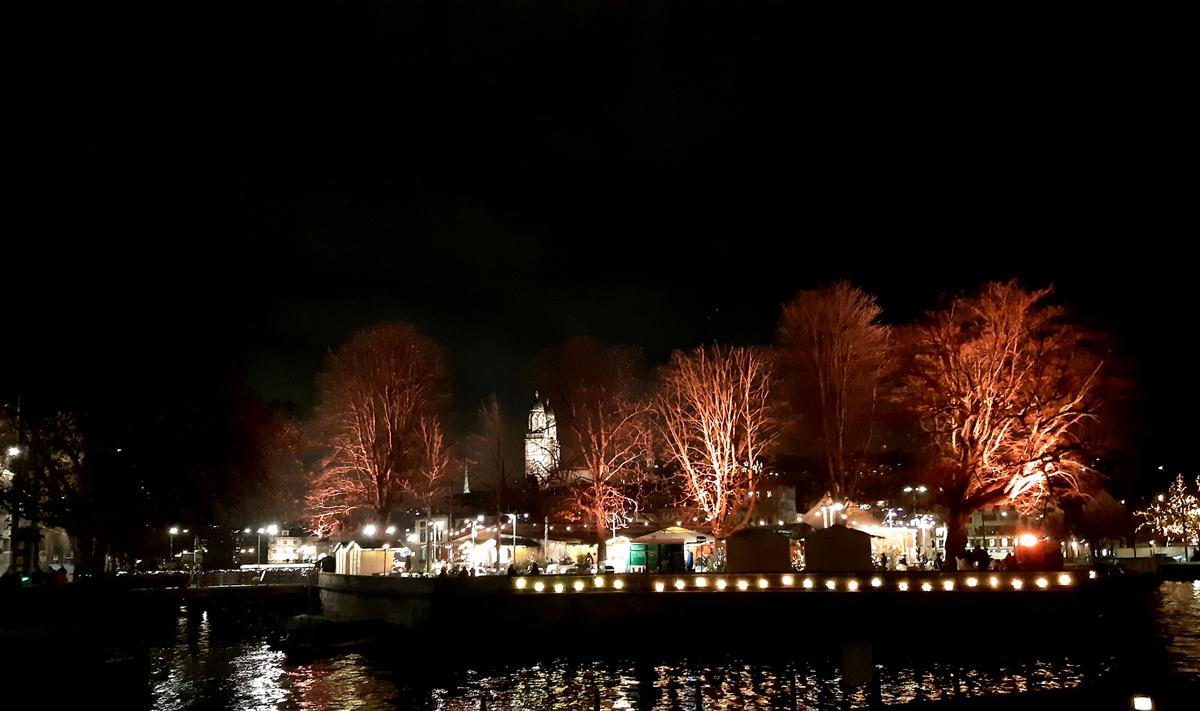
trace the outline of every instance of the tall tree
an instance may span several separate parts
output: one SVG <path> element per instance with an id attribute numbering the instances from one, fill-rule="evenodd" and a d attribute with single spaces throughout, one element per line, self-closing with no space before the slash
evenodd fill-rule
<path id="1" fill-rule="evenodd" d="M 427 522 L 432 523 L 433 512 L 448 501 L 453 493 L 450 473 L 452 464 L 450 453 L 445 443 L 440 424 L 434 417 L 424 417 L 419 424 L 419 447 L 420 467 L 402 484 L 407 500 L 423 511 Z M 426 570 L 430 570 L 437 553 L 432 549 L 434 537 L 431 532 L 427 537 Z M 452 516 L 448 522 L 448 527 L 453 524 Z"/>
<path id="2" fill-rule="evenodd" d="M 779 436 L 777 422 L 770 400 L 771 368 L 768 356 L 751 348 L 718 346 L 674 353 L 664 372 L 656 405 L 658 425 L 668 463 L 678 471 L 689 505 L 703 516 L 716 539 L 723 539 L 747 525 L 753 517 L 761 471 Z"/>
<path id="3" fill-rule="evenodd" d="M 783 308 L 778 330 L 779 352 L 793 386 L 790 390 L 793 412 L 815 423 L 828 477 L 828 489 L 835 500 L 857 495 L 857 473 L 863 469 L 862 455 L 869 449 L 873 430 L 873 415 L 880 396 L 883 369 L 887 362 L 888 329 L 879 323 L 881 311 L 873 296 L 845 281 L 821 289 L 802 291 Z"/>
<path id="4" fill-rule="evenodd" d="M 606 532 L 615 527 L 626 527 L 639 507 L 638 494 L 651 451 L 649 430 L 651 402 L 639 377 L 639 359 L 636 349 L 606 345 L 589 338 L 573 338 L 543 356 L 540 381 L 556 406 L 560 432 L 566 435 L 564 444 L 565 458 L 559 476 L 565 475 L 565 512 L 568 518 L 588 524 L 595 533 L 600 561 L 606 558 Z"/>
<path id="5" fill-rule="evenodd" d="M 1027 514 L 1042 508 L 1051 497 L 1078 493 L 1089 470 L 1084 462 L 1096 441 L 1099 404 L 1097 382 L 1103 358 L 1095 338 L 1068 320 L 1062 308 L 1045 303 L 1051 290 L 1026 291 L 1014 282 L 986 284 L 977 295 L 955 298 L 943 309 L 931 314 L 910 333 L 909 370 L 900 396 L 915 412 L 928 438 L 936 461 L 934 474 L 949 511 L 947 553 L 951 562 L 966 549 L 965 524 L 971 512 L 984 505 L 1004 502 Z"/>
<path id="6" fill-rule="evenodd" d="M 440 416 L 445 404 L 446 376 L 442 352 L 434 342 L 406 323 L 387 323 L 358 332 L 348 342 L 329 356 L 325 369 L 318 377 L 319 403 L 316 413 L 316 443 L 325 453 L 307 497 L 308 512 L 320 531 L 361 518 L 383 526 L 403 501 L 407 485 L 428 468 L 423 425 Z"/>

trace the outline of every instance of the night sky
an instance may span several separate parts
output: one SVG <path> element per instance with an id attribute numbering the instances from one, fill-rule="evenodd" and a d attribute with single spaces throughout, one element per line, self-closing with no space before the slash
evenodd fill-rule
<path id="1" fill-rule="evenodd" d="M 410 320 L 448 348 L 459 411 L 468 413 L 493 388 L 513 407 L 530 399 L 525 370 L 539 348 L 572 334 L 641 346 L 655 363 L 675 349 L 707 342 L 769 342 L 781 304 L 798 290 L 846 277 L 878 295 L 889 321 L 906 320 L 936 305 L 939 293 L 1015 276 L 1030 286 L 1055 285 L 1060 299 L 1110 330 L 1142 376 L 1145 456 L 1173 463 L 1190 459 L 1191 406 L 1200 394 L 1188 345 L 1195 322 L 1194 259 L 1185 256 L 1195 188 L 1182 178 L 1192 129 L 1182 66 L 1168 42 L 1120 43 L 1082 33 L 1023 36 L 895 36 L 888 27 L 816 27 L 779 9 L 610 2 L 561 10 L 456 11 L 447 3 L 339 8 L 344 14 L 136 15 L 80 15 L 29 28 L 38 45 L 21 79 L 21 130 L 8 130 L 16 219 L 7 228 L 4 392 L 53 387 L 102 394 L 242 378 L 262 397 L 293 402 L 303 414 L 314 402 L 312 379 L 324 354 L 356 329 L 382 319 Z"/>

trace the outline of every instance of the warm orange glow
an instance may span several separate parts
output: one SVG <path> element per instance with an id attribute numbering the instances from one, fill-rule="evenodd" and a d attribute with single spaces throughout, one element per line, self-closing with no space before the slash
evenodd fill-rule
<path id="1" fill-rule="evenodd" d="M 989 584 L 994 588 L 998 587 L 999 583 L 999 578 L 995 576 L 991 576 L 989 579 Z"/>
<path id="2" fill-rule="evenodd" d="M 744 580 L 738 580 L 737 585 L 738 589 L 743 591 L 748 589 L 749 585 L 748 581 Z"/>
<path id="3" fill-rule="evenodd" d="M 561 593 L 564 591 L 565 587 L 562 583 L 557 583 L 554 585 L 554 589 L 556 593 Z"/>
<path id="4" fill-rule="evenodd" d="M 945 580 L 942 585 L 943 589 L 947 591 L 952 591 L 954 588 L 954 580 Z"/>
<path id="5" fill-rule="evenodd" d="M 725 590 L 727 586 L 727 582 L 723 579 L 718 579 L 717 584 L 717 588 L 720 590 Z"/>
<path id="6" fill-rule="evenodd" d="M 706 578 L 702 577 L 695 578 L 695 585 L 698 587 L 707 587 L 707 582 Z"/>
<path id="7" fill-rule="evenodd" d="M 618 579 L 613 582 L 613 587 L 616 589 L 622 589 L 623 587 L 623 581 L 619 579 Z"/>
<path id="8" fill-rule="evenodd" d="M 1033 547 L 1038 545 L 1039 540 L 1035 535 L 1026 533 L 1019 536 L 1019 545 L 1026 547 Z"/>
<path id="9" fill-rule="evenodd" d="M 1035 580 L 1037 586 L 1043 589 L 1048 586 L 1048 581 L 1045 577 L 1040 577 Z"/>
<path id="10" fill-rule="evenodd" d="M 661 592 L 665 590 L 665 584 L 661 581 L 656 582 L 654 587 L 657 592 Z"/>
<path id="11" fill-rule="evenodd" d="M 578 592 L 584 590 L 584 585 L 583 581 L 578 580 L 573 583 L 573 589 Z"/>
<path id="12" fill-rule="evenodd" d="M 898 589 L 901 591 L 907 591 L 909 586 L 907 582 L 906 581 L 902 581 L 898 583 Z"/>
<path id="13" fill-rule="evenodd" d="M 543 583 L 539 581 L 534 584 L 534 589 L 538 592 L 542 592 L 545 588 L 544 584 Z"/>
<path id="14" fill-rule="evenodd" d="M 970 577 L 966 579 L 966 583 L 968 587 L 973 588 L 977 586 L 978 580 L 974 577 Z"/>
<path id="15" fill-rule="evenodd" d="M 605 583 L 604 578 L 598 576 L 593 579 L 594 587 L 604 587 Z"/>
<path id="16" fill-rule="evenodd" d="M 683 590 L 686 586 L 685 581 L 681 579 L 677 579 L 674 584 L 675 589 L 679 590 Z"/>
<path id="17" fill-rule="evenodd" d="M 812 589 L 814 585 L 813 580 L 806 578 L 802 584 L 803 588 L 808 589 Z"/>
<path id="18" fill-rule="evenodd" d="M 785 586 L 789 586 L 793 585 L 794 580 L 792 575 L 784 575 L 781 580 L 782 584 Z"/>
<path id="19" fill-rule="evenodd" d="M 524 589 L 526 586 L 526 580 L 523 578 L 518 578 L 515 582 L 515 586 L 519 589 Z"/>
<path id="20" fill-rule="evenodd" d="M 857 591 L 859 584 L 857 580 L 849 580 L 847 585 L 848 590 L 853 591 Z"/>
<path id="21" fill-rule="evenodd" d="M 1063 573 L 1058 576 L 1058 584 L 1065 586 L 1072 584 L 1072 579 L 1069 574 Z"/>

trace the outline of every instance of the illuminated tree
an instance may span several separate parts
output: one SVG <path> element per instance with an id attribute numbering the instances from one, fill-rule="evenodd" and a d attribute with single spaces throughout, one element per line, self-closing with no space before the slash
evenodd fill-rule
<path id="1" fill-rule="evenodd" d="M 910 333 L 909 370 L 900 396 L 915 412 L 929 439 L 935 459 L 934 476 L 949 510 L 947 552 L 951 562 L 966 548 L 965 523 L 971 512 L 986 504 L 1007 503 L 1026 515 L 1044 507 L 1050 497 L 1079 493 L 1087 468 L 1083 463 L 1095 440 L 1098 408 L 1097 381 L 1102 361 L 1094 341 L 1083 330 L 1067 322 L 1062 308 L 1044 304 L 1050 290 L 1027 291 L 1012 282 L 987 284 L 977 295 L 953 299 L 946 308 L 931 314 Z"/>
<path id="2" fill-rule="evenodd" d="M 1168 546 L 1174 541 L 1181 541 L 1186 545 L 1196 543 L 1200 535 L 1200 500 L 1190 492 L 1182 474 L 1179 474 L 1164 494 L 1157 495 L 1150 505 L 1144 509 L 1135 512 L 1134 516 L 1142 519 L 1137 530 L 1147 529 L 1164 537 Z M 1200 491 L 1200 477 L 1196 486 Z"/>
<path id="3" fill-rule="evenodd" d="M 881 310 L 872 296 L 846 282 L 839 282 L 826 288 L 799 292 L 794 300 L 784 306 L 778 332 L 781 359 L 793 381 L 791 390 L 792 410 L 804 419 L 815 423 L 827 471 L 829 490 L 835 500 L 856 495 L 857 472 L 862 470 L 861 455 L 869 449 L 872 432 L 872 419 L 881 389 L 881 374 L 887 362 L 888 329 L 879 323 Z"/>
<path id="4" fill-rule="evenodd" d="M 421 420 L 419 428 L 419 448 L 420 468 L 402 483 L 407 500 L 425 512 L 426 520 L 432 522 L 433 513 L 436 508 L 448 501 L 452 493 L 450 472 L 452 464 L 451 456 L 444 440 L 440 425 L 435 418 L 426 417 Z M 436 556 L 428 554 L 431 549 L 427 548 L 426 563 L 428 567 Z M 427 538 L 427 546 L 432 546 L 434 537 L 430 534 Z"/>
<path id="5" fill-rule="evenodd" d="M 637 376 L 637 353 L 633 349 L 609 346 L 584 338 L 576 338 L 551 351 L 542 361 L 543 381 L 557 406 L 558 422 L 565 436 L 566 462 L 556 474 L 565 488 L 564 513 L 568 519 L 585 523 L 595 530 L 600 561 L 605 558 L 606 531 L 628 525 L 639 506 L 637 494 L 646 470 L 650 451 L 649 420 L 651 405 Z"/>
<path id="6" fill-rule="evenodd" d="M 428 469 L 426 438 L 430 420 L 438 417 L 443 406 L 446 379 L 441 352 L 434 342 L 407 324 L 383 324 L 355 334 L 349 342 L 331 354 L 323 372 L 317 377 L 320 396 L 315 425 L 316 443 L 325 453 L 307 496 L 307 507 L 315 527 L 323 531 L 359 518 L 383 525 L 401 504 L 411 483 Z"/>
<path id="7" fill-rule="evenodd" d="M 722 540 L 748 524 L 754 513 L 757 486 L 765 459 L 773 449 L 778 435 L 777 421 L 770 405 L 771 367 L 765 354 L 746 347 L 716 347 L 675 353 L 664 372 L 657 404 L 657 422 L 668 462 L 677 469 L 688 503 L 707 521 L 715 538 Z"/>

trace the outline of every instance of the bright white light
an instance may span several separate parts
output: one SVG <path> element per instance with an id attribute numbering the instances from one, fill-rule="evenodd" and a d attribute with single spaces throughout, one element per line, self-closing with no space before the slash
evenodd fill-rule
<path id="1" fill-rule="evenodd" d="M 556 583 L 554 586 L 554 591 L 557 593 L 561 593 L 564 591 L 565 587 L 563 583 Z"/>
<path id="2" fill-rule="evenodd" d="M 757 580 L 757 585 L 759 589 L 766 589 L 768 586 L 768 582 L 765 578 L 761 578 Z"/>
<path id="3" fill-rule="evenodd" d="M 374 536 L 376 532 L 376 526 L 372 524 L 369 524 L 363 527 L 363 533 L 367 536 Z"/>
<path id="4" fill-rule="evenodd" d="M 832 579 L 828 579 L 825 584 L 826 588 L 830 590 L 836 590 L 836 581 Z"/>
<path id="5" fill-rule="evenodd" d="M 901 591 L 907 591 L 909 588 L 908 584 L 906 581 L 902 581 L 898 583 L 898 589 Z"/>
<path id="6" fill-rule="evenodd" d="M 584 590 L 584 585 L 583 581 L 578 580 L 573 583 L 573 589 L 578 592 Z"/>
<path id="7" fill-rule="evenodd" d="M 794 581 L 793 576 L 789 575 L 784 575 L 781 580 L 782 584 L 785 586 L 792 586 Z"/>
<path id="8" fill-rule="evenodd" d="M 543 583 L 539 581 L 534 584 L 534 589 L 536 592 L 540 592 L 544 591 L 545 587 Z"/>
<path id="9" fill-rule="evenodd" d="M 1038 539 L 1035 535 L 1026 533 L 1019 536 L 1019 542 L 1021 546 L 1028 547 L 1032 547 L 1038 545 Z"/>
<path id="10" fill-rule="evenodd" d="M 677 579 L 674 583 L 675 590 L 683 590 L 686 586 L 685 581 L 681 579 Z"/>
<path id="11" fill-rule="evenodd" d="M 995 576 L 991 576 L 989 579 L 989 583 L 992 588 L 998 587 L 999 583 L 999 578 Z"/>
<path id="12" fill-rule="evenodd" d="M 171 527 L 169 530 L 169 534 L 174 535 L 178 535 L 179 531 L 178 527 Z"/>
<path id="13" fill-rule="evenodd" d="M 847 588 L 851 591 L 857 591 L 859 584 L 857 580 L 850 580 L 847 584 Z"/>
<path id="14" fill-rule="evenodd" d="M 966 585 L 971 588 L 977 587 L 978 581 L 975 577 L 970 577 L 966 579 Z"/>
<path id="15" fill-rule="evenodd" d="M 272 536 L 278 535 L 279 530 L 278 525 L 272 524 L 267 527 L 267 533 Z"/>
<path id="16" fill-rule="evenodd" d="M 13 457 L 17 456 L 22 452 L 18 446 L 10 446 L 7 450 L 8 456 Z"/>
<path id="17" fill-rule="evenodd" d="M 593 581 L 594 586 L 600 588 L 604 587 L 605 584 L 604 577 L 596 576 Z"/>
<path id="18" fill-rule="evenodd" d="M 386 535 L 391 535 L 395 533 L 397 527 L 393 526 L 388 526 L 385 530 Z"/>
<path id="19" fill-rule="evenodd" d="M 924 582 L 921 586 L 922 590 L 927 592 L 932 590 L 932 585 L 928 582 Z"/>
<path id="20" fill-rule="evenodd" d="M 1089 579 L 1096 579 L 1098 573 L 1094 570 L 1090 570 L 1088 574 Z"/>
<path id="21" fill-rule="evenodd" d="M 870 585 L 875 588 L 881 587 L 882 581 L 880 577 L 875 577 L 870 580 Z"/>
<path id="22" fill-rule="evenodd" d="M 1064 586 L 1070 585 L 1072 582 L 1071 575 L 1064 573 L 1058 576 L 1058 584 Z"/>
<path id="23" fill-rule="evenodd" d="M 243 530 L 243 534 L 250 534 L 251 532 L 252 531 L 248 528 L 246 528 Z"/>
<path id="24" fill-rule="evenodd" d="M 738 589 L 744 591 L 748 589 L 749 585 L 748 581 L 744 580 L 738 580 L 737 585 Z"/>
<path id="25" fill-rule="evenodd" d="M 707 582 L 706 578 L 702 577 L 697 577 L 695 580 L 695 585 L 702 588 L 707 586 Z"/>
<path id="26" fill-rule="evenodd" d="M 1146 696 L 1134 696 L 1132 700 L 1134 711 L 1153 711 L 1153 703 L 1151 698 Z"/>
<path id="27" fill-rule="evenodd" d="M 1048 584 L 1048 580 L 1044 577 L 1040 577 L 1035 580 L 1037 586 L 1042 589 L 1046 588 Z"/>
<path id="28" fill-rule="evenodd" d="M 954 580 L 944 580 L 942 586 L 945 591 L 952 591 L 954 588 Z"/>
<path id="29" fill-rule="evenodd" d="M 1020 579 L 1013 579 L 1011 582 L 1012 587 L 1017 590 L 1020 590 L 1023 586 L 1023 581 Z"/>
<path id="30" fill-rule="evenodd" d="M 727 582 L 723 579 L 719 579 L 716 584 L 719 590 L 725 590 L 727 586 Z"/>
<path id="31" fill-rule="evenodd" d="M 663 592 L 665 589 L 665 584 L 661 581 L 657 581 L 654 586 L 657 592 Z"/>
<path id="32" fill-rule="evenodd" d="M 802 587 L 806 589 L 812 589 L 814 585 L 813 580 L 807 578 L 802 582 Z"/>
<path id="33" fill-rule="evenodd" d="M 623 581 L 620 579 L 616 579 L 613 583 L 614 588 L 619 590 L 623 588 Z"/>

